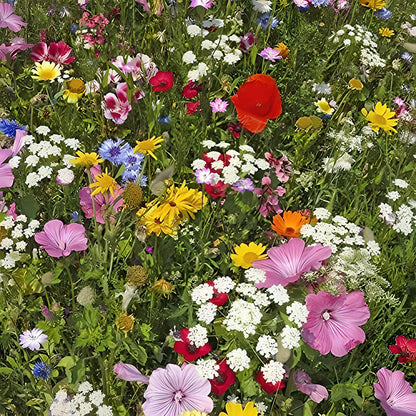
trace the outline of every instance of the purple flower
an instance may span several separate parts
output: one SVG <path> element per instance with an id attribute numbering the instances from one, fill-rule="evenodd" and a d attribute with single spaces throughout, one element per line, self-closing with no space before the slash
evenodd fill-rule
<path id="1" fill-rule="evenodd" d="M 114 365 L 113 370 L 117 375 L 117 378 L 127 381 L 135 381 L 147 384 L 149 383 L 149 378 L 145 376 L 134 366 L 130 364 L 120 363 Z"/>
<path id="2" fill-rule="evenodd" d="M 34 328 L 33 330 L 27 330 L 23 332 L 20 336 L 20 345 L 24 348 L 28 348 L 32 351 L 41 349 L 40 348 L 42 343 L 46 342 L 48 338 L 49 337 L 45 334 L 44 334 L 42 330 L 38 328 Z"/>
<path id="3" fill-rule="evenodd" d="M 224 101 L 219 98 L 214 99 L 216 100 L 210 102 L 210 105 L 212 109 L 212 112 L 215 113 L 219 112 L 221 113 L 225 112 L 228 105 L 228 102 Z"/>
<path id="4" fill-rule="evenodd" d="M 157 369 L 151 374 L 148 387 L 144 395 L 146 400 L 143 405 L 143 409 L 145 416 L 178 416 L 183 412 L 197 410 L 208 413 L 213 410 L 213 401 L 209 396 L 211 389 L 211 385 L 209 381 L 200 377 L 194 364 L 186 364 L 181 367 L 169 363 L 165 369 L 161 368 Z"/>
<path id="5" fill-rule="evenodd" d="M 198 184 L 205 184 L 210 185 L 214 184 L 215 181 L 218 175 L 214 173 L 212 173 L 210 169 L 206 168 L 201 168 L 203 169 L 198 169 L 195 171 L 195 175 L 196 181 Z"/>
<path id="6" fill-rule="evenodd" d="M 87 239 L 85 236 L 85 229 L 83 225 L 75 223 L 73 223 L 66 225 L 59 220 L 51 220 L 44 225 L 44 231 L 35 234 L 35 241 L 41 245 L 40 249 L 45 249 L 48 254 L 52 257 L 58 258 L 64 256 L 69 256 L 72 251 L 83 251 L 87 249 Z"/>
<path id="7" fill-rule="evenodd" d="M 259 55 L 265 59 L 272 61 L 270 62 L 274 62 L 277 60 L 282 59 L 282 57 L 279 50 L 271 48 L 272 47 L 267 47 L 257 54 Z"/>
<path id="8" fill-rule="evenodd" d="M 301 239 L 297 238 L 293 238 L 287 243 L 270 249 L 267 253 L 269 259 L 265 260 L 258 260 L 253 262 L 253 267 L 260 269 L 266 272 L 266 281 L 254 285 L 258 288 L 268 288 L 275 285 L 280 285 L 285 286 L 298 280 L 302 274 L 313 270 L 317 270 L 321 265 L 323 260 L 327 259 L 331 254 L 331 249 L 320 244 L 313 246 L 305 247 L 305 242 Z"/>
<path id="9" fill-rule="evenodd" d="M 239 47 L 241 51 L 245 52 L 249 52 L 251 49 L 257 42 L 256 38 L 255 38 L 253 33 L 251 31 L 244 35 L 245 36 L 240 37 L 240 42 Z"/>
<path id="10" fill-rule="evenodd" d="M 205 8 L 205 9 L 209 9 L 211 7 L 212 1 L 213 0 L 192 0 L 190 6 L 188 7 L 193 8 L 199 6 L 201 6 Z"/>
<path id="11" fill-rule="evenodd" d="M 52 321 L 54 320 L 54 316 L 53 312 L 50 311 L 46 305 L 44 305 L 41 307 L 41 311 L 47 322 L 48 321 Z"/>
<path id="12" fill-rule="evenodd" d="M 311 294 L 306 297 L 306 306 L 309 312 L 307 322 L 303 325 L 302 336 L 305 341 L 313 348 L 317 350 L 324 355 L 330 352 L 337 357 L 341 357 L 345 355 L 358 344 L 364 342 L 365 338 L 365 333 L 359 326 L 365 324 L 370 316 L 369 308 L 364 300 L 364 294 L 360 291 L 356 291 L 338 296 L 335 296 L 325 291 L 322 291 L 317 294 Z"/>
<path id="13" fill-rule="evenodd" d="M 413 393 L 413 390 L 409 383 L 405 381 L 403 372 L 399 371 L 393 372 L 385 368 L 381 368 L 377 373 L 379 383 L 374 383 L 375 397 L 380 400 L 382 406 L 388 416 L 412 416 L 416 415 L 416 393 Z"/>
<path id="14" fill-rule="evenodd" d="M 404 52 L 401 56 L 402 59 L 409 65 L 413 64 L 412 63 L 413 57 L 409 52 Z"/>
<path id="15" fill-rule="evenodd" d="M 246 191 L 253 191 L 254 189 L 253 181 L 249 178 L 244 178 L 246 179 L 241 179 L 233 184 L 232 187 L 232 189 L 237 191 L 243 193 Z"/>
<path id="16" fill-rule="evenodd" d="M 311 384 L 311 379 L 309 375 L 303 371 L 298 370 L 294 372 L 293 378 L 294 382 L 299 391 L 303 392 L 303 393 L 308 395 L 314 402 L 319 403 L 324 399 L 328 399 L 328 393 L 327 389 L 323 386 L 318 384 Z"/>
<path id="17" fill-rule="evenodd" d="M 10 165 L 7 163 L 3 163 L 8 157 L 12 155 L 12 150 L 10 149 L 0 149 L 0 188 L 6 188 L 11 187 L 14 181 L 14 176 L 11 169 Z"/>
<path id="18" fill-rule="evenodd" d="M 22 26 L 27 26 L 27 23 L 23 22 L 22 18 L 19 16 L 14 14 L 14 8 L 10 4 L 6 3 L 0 3 L 0 28 L 8 28 L 15 32 L 19 32 Z"/>

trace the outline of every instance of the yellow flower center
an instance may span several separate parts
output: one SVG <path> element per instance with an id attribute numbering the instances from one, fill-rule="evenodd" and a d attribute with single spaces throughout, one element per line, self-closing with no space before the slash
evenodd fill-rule
<path id="1" fill-rule="evenodd" d="M 244 262 L 249 263 L 251 264 L 253 261 L 258 260 L 259 256 L 256 253 L 252 252 L 248 252 L 244 254 L 243 257 Z"/>
<path id="2" fill-rule="evenodd" d="M 85 84 L 82 80 L 78 79 L 73 79 L 67 83 L 67 88 L 71 93 L 82 94 L 85 92 Z"/>

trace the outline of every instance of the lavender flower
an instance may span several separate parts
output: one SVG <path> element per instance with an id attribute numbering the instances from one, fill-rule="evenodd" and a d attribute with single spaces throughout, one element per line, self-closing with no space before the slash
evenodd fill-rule
<path id="1" fill-rule="evenodd" d="M 272 62 L 276 62 L 276 60 L 282 59 L 282 57 L 279 50 L 271 48 L 272 47 L 268 47 L 264 49 L 257 55 L 259 55 L 265 59 L 269 60 Z"/>
<path id="2" fill-rule="evenodd" d="M 219 98 L 214 99 L 216 100 L 210 102 L 210 105 L 212 109 L 212 112 L 215 113 L 219 112 L 221 113 L 225 112 L 228 105 L 228 102 L 224 101 Z"/>
<path id="3" fill-rule="evenodd" d="M 233 184 L 231 188 L 239 192 L 243 193 L 246 191 L 252 191 L 254 190 L 254 186 L 252 180 L 249 178 L 244 178 L 246 179 L 241 179 Z"/>
<path id="4" fill-rule="evenodd" d="M 198 184 L 202 184 L 211 185 L 215 182 L 216 176 L 216 174 L 211 172 L 210 169 L 206 168 L 201 168 L 203 169 L 197 169 L 195 172 L 196 181 Z"/>
<path id="5" fill-rule="evenodd" d="M 24 348 L 28 348 L 32 351 L 41 349 L 40 348 L 42 343 L 46 342 L 48 338 L 49 337 L 45 334 L 44 334 L 42 330 L 38 328 L 34 328 L 33 330 L 27 330 L 23 332 L 20 336 L 20 345 Z"/>

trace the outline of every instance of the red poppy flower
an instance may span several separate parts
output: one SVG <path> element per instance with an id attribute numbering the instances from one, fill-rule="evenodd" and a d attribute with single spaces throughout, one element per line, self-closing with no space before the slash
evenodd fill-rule
<path id="1" fill-rule="evenodd" d="M 234 371 L 229 368 L 225 360 L 217 363 L 219 366 L 218 372 L 218 376 L 213 379 L 209 380 L 211 384 L 211 391 L 219 396 L 225 393 L 231 385 L 235 383 L 236 377 Z"/>
<path id="2" fill-rule="evenodd" d="M 197 110 L 199 105 L 200 105 L 200 101 L 194 101 L 196 102 L 192 102 L 186 103 L 186 105 L 187 113 L 191 115 Z"/>
<path id="3" fill-rule="evenodd" d="M 397 336 L 396 339 L 396 344 L 388 347 L 390 351 L 395 354 L 399 354 L 398 362 L 402 363 L 406 363 L 410 361 L 416 361 L 416 339 L 408 339 L 403 336 Z"/>
<path id="4" fill-rule="evenodd" d="M 158 71 L 154 77 L 150 78 L 149 83 L 152 85 L 153 91 L 157 92 L 162 91 L 166 91 L 171 89 L 173 85 L 173 75 L 171 72 L 167 71 Z"/>
<path id="5" fill-rule="evenodd" d="M 229 185 L 221 181 L 220 181 L 213 185 L 205 185 L 205 191 L 213 198 L 225 198 L 226 196 L 225 190 L 227 189 Z"/>
<path id="6" fill-rule="evenodd" d="M 215 305 L 219 306 L 223 305 L 227 302 L 228 298 L 228 294 L 223 292 L 219 292 L 215 287 L 215 285 L 213 281 L 208 281 L 206 282 L 209 286 L 213 287 L 214 295 L 209 301 Z"/>
<path id="7" fill-rule="evenodd" d="M 244 128 L 254 133 L 260 132 L 265 128 L 268 119 L 275 119 L 282 113 L 280 94 L 274 79 L 271 76 L 263 74 L 256 74 L 249 77 L 247 81 L 241 86 L 237 92 L 231 99 L 235 106 L 237 111 L 238 117 Z"/>
<path id="8" fill-rule="evenodd" d="M 260 385 L 263 390 L 267 393 L 273 393 L 284 388 L 285 386 L 286 385 L 282 381 L 275 383 L 266 382 L 266 381 L 263 374 L 261 370 L 257 375 L 256 380 Z"/>
<path id="9" fill-rule="evenodd" d="M 182 94 L 185 98 L 189 99 L 193 98 L 198 95 L 198 94 L 202 89 L 202 84 L 198 84 L 192 80 L 188 82 L 188 84 L 183 87 Z"/>
<path id="10" fill-rule="evenodd" d="M 183 328 L 180 332 L 181 341 L 176 341 L 174 345 L 174 350 L 180 354 L 183 355 L 184 359 L 190 362 L 196 360 L 196 359 L 206 355 L 211 351 L 211 347 L 208 343 L 200 347 L 196 347 L 194 344 L 190 342 L 188 336 L 190 332 L 188 328 Z"/>

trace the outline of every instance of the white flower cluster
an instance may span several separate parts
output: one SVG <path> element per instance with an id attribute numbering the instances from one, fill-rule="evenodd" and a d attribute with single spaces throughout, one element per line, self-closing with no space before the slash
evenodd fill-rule
<path id="1" fill-rule="evenodd" d="M 196 363 L 196 369 L 202 378 L 209 379 L 213 379 L 219 375 L 218 373 L 219 365 L 218 365 L 216 360 L 212 359 L 208 359 L 204 360 L 203 359 L 199 359 Z"/>
<path id="2" fill-rule="evenodd" d="M 263 315 L 258 307 L 252 303 L 246 301 L 242 299 L 238 299 L 233 302 L 229 310 L 228 314 L 224 320 L 223 323 L 228 331 L 235 330 L 243 333 L 244 337 L 247 338 L 251 335 L 255 334 L 256 328 L 260 322 Z"/>
<path id="3" fill-rule="evenodd" d="M 20 260 L 20 253 L 26 252 L 27 244 L 27 239 L 33 237 L 40 224 L 39 220 L 33 220 L 28 223 L 28 218 L 24 215 L 18 215 L 14 221 L 13 216 L 6 216 L 4 220 L 0 222 L 0 226 L 7 230 L 7 236 L 0 240 L 0 249 L 6 253 L 5 257 L 0 262 L 0 266 L 6 269 L 14 268 L 16 261 Z"/>
<path id="4" fill-rule="evenodd" d="M 301 331 L 296 328 L 286 325 L 282 330 L 281 334 L 282 344 L 283 347 L 288 349 L 291 350 L 291 349 L 299 347 L 299 344 L 301 336 Z"/>
<path id="5" fill-rule="evenodd" d="M 284 368 L 283 364 L 277 361 L 272 360 L 261 368 L 261 371 L 266 382 L 270 383 L 275 384 L 279 382 L 284 378 L 286 371 Z"/>
<path id="6" fill-rule="evenodd" d="M 351 170 L 352 165 L 355 161 L 351 155 L 347 153 L 343 153 L 338 157 L 325 157 L 323 160 L 323 167 L 326 172 L 332 173 L 336 173 L 342 170 L 347 171 Z"/>
<path id="7" fill-rule="evenodd" d="M 88 382 L 83 382 L 78 389 L 78 393 L 71 398 L 65 390 L 60 390 L 57 392 L 49 410 L 51 416 L 84 416 L 89 415 L 92 411 L 97 416 L 112 416 L 113 414 L 111 407 L 104 404 L 105 395 L 99 390 L 93 390 L 92 385 Z"/>
<path id="8" fill-rule="evenodd" d="M 263 356 L 268 359 L 277 354 L 278 350 L 278 344 L 276 340 L 272 337 L 269 335 L 263 335 L 259 337 L 256 348 L 256 351 Z"/>
<path id="9" fill-rule="evenodd" d="M 248 356 L 247 351 L 240 348 L 238 348 L 231 351 L 227 354 L 227 358 L 226 361 L 229 366 L 232 370 L 236 372 L 238 371 L 242 371 L 245 369 L 249 368 L 250 363 L 250 359 Z"/>
<path id="10" fill-rule="evenodd" d="M 299 302 L 295 301 L 291 305 L 287 306 L 286 311 L 288 315 L 289 313 L 288 319 L 299 327 L 301 327 L 307 320 L 309 312 L 306 306 L 306 305 L 303 304 Z"/>
<path id="11" fill-rule="evenodd" d="M 386 61 L 379 56 L 377 49 L 376 35 L 372 32 L 366 30 L 363 26 L 359 25 L 353 26 L 347 24 L 329 37 L 335 43 L 340 43 L 342 40 L 342 47 L 348 47 L 355 44 L 361 47 L 361 53 L 360 60 L 363 65 L 370 68 L 375 67 L 385 67 Z"/>
<path id="12" fill-rule="evenodd" d="M 197 348 L 201 347 L 208 343 L 207 330 L 206 328 L 198 324 L 194 327 L 189 328 L 189 332 L 188 337 L 189 341 L 194 344 Z"/>
<path id="13" fill-rule="evenodd" d="M 19 172 L 23 171 L 26 176 L 25 184 L 30 188 L 37 187 L 45 179 L 51 179 L 53 175 L 61 185 L 65 185 L 71 183 L 74 178 L 74 174 L 70 168 L 69 160 L 75 158 L 70 154 L 78 149 L 80 144 L 78 140 L 73 138 L 66 139 L 62 136 L 58 134 L 51 134 L 47 139 L 45 138 L 38 140 L 32 135 L 27 135 L 23 137 L 24 146 L 21 152 L 21 156 L 14 156 L 10 161 L 10 165 L 12 169 L 16 169 L 20 166 Z M 46 136 L 50 133 L 50 129 L 46 126 L 38 126 L 35 131 L 39 136 Z"/>

